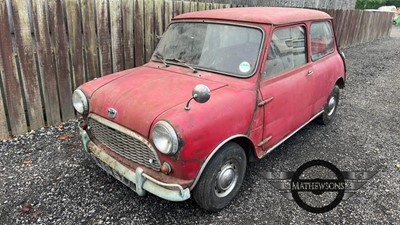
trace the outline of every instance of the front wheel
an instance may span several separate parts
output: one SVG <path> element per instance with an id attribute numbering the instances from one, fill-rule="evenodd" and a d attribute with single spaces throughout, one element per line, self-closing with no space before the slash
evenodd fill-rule
<path id="1" fill-rule="evenodd" d="M 330 95 L 329 96 L 328 100 L 324 107 L 324 112 L 317 118 L 317 122 L 321 124 L 326 125 L 330 123 L 334 116 L 337 110 L 339 99 L 339 89 L 338 85 L 335 85 Z"/>
<path id="2" fill-rule="evenodd" d="M 218 211 L 228 205 L 238 192 L 243 181 L 245 175 L 247 163 L 246 155 L 242 147 L 235 143 L 231 142 L 223 146 L 210 161 L 200 178 L 200 179 L 193 192 L 194 199 L 195 199 L 199 206 L 209 211 Z"/>

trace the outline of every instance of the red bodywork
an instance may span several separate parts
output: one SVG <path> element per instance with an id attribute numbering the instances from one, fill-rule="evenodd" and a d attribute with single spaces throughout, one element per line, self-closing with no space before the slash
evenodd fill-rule
<path id="1" fill-rule="evenodd" d="M 345 81 L 344 63 L 336 47 L 334 53 L 316 62 L 312 62 L 310 56 L 307 64 L 270 79 L 261 81 L 272 32 L 279 27 L 300 24 L 306 27 L 308 33 L 311 21 L 332 21 L 329 15 L 320 11 L 282 8 L 238 8 L 198 12 L 180 15 L 174 20 L 206 20 L 257 26 L 264 30 L 266 34 L 259 65 L 255 75 L 246 79 L 202 71 L 194 74 L 190 68 L 172 65 L 167 68 L 160 62 L 150 62 L 146 65 L 107 76 L 84 84 L 79 88 L 88 96 L 90 112 L 106 118 L 131 130 L 151 141 L 151 127 L 160 120 L 167 120 L 175 129 L 181 142 L 181 147 L 175 155 L 169 156 L 157 152 L 161 162 L 169 162 L 173 168 L 169 176 L 183 184 L 193 185 L 206 161 L 229 139 L 247 147 L 248 155 L 260 158 L 322 110 L 334 85 L 341 79 Z M 192 100 L 190 111 L 183 110 L 191 96 L 192 88 L 198 84 L 205 84 L 211 89 L 211 99 L 202 105 Z M 106 112 L 110 106 L 119 111 L 115 119 L 109 119 Z M 308 71 L 313 71 L 314 76 L 308 76 Z"/>

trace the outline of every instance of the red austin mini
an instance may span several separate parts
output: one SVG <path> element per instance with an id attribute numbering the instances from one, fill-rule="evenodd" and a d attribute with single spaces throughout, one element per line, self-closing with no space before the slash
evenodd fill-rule
<path id="1" fill-rule="evenodd" d="M 73 94 L 74 107 L 84 117 L 79 125 L 84 147 L 102 168 L 142 196 L 147 192 L 171 201 L 184 201 L 192 195 L 200 206 L 211 211 L 217 211 L 228 205 L 238 192 L 245 175 L 247 163 L 263 157 L 309 122 L 316 119 L 323 124 L 328 124 L 336 112 L 339 98 L 339 89 L 344 87 L 345 79 L 344 55 L 339 53 L 333 30 L 332 18 L 326 13 L 314 10 L 282 8 L 261 8 L 238 8 L 204 11 L 180 15 L 173 19 L 149 62 L 143 66 L 109 75 L 89 82 L 79 87 Z"/>

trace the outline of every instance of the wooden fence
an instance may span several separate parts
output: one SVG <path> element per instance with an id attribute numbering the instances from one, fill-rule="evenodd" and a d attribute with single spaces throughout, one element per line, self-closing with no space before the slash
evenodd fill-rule
<path id="1" fill-rule="evenodd" d="M 24 133 L 30 130 L 72 119 L 75 115 L 71 100 L 71 94 L 74 89 L 86 81 L 114 72 L 141 65 L 148 61 L 158 41 L 156 37 L 162 35 L 171 18 L 179 14 L 193 11 L 235 7 L 241 7 L 242 5 L 199 2 L 185 2 L 173 0 L 23 0 L 0 0 L 0 139 Z M 357 43 L 361 43 L 388 36 L 391 25 L 388 13 L 367 12 L 350 10 L 325 10 L 335 18 L 337 36 L 342 47 L 347 47 Z"/>

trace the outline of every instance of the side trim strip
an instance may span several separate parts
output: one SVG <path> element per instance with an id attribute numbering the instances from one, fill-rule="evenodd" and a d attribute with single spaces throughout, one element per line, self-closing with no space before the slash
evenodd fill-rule
<path id="1" fill-rule="evenodd" d="M 193 190 L 194 186 L 195 187 L 203 172 L 208 163 L 216 152 L 225 144 L 231 140 L 240 137 L 244 137 L 250 140 L 248 136 L 241 134 L 236 134 L 238 135 L 234 135 L 228 138 L 219 144 L 211 153 L 204 162 L 192 185 L 190 186 L 190 190 Z"/>

